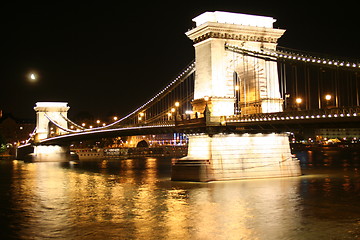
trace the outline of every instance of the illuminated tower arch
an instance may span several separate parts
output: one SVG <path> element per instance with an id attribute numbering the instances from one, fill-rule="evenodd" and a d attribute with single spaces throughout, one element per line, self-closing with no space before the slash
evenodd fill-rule
<path id="1" fill-rule="evenodd" d="M 229 61 L 228 72 L 226 79 L 233 82 L 234 95 L 235 99 L 235 114 L 240 114 L 245 115 L 257 113 L 282 112 L 283 108 L 283 101 L 280 95 L 279 85 L 277 71 L 277 66 L 275 60 L 269 59 L 261 59 L 246 55 L 234 54 L 234 61 Z"/>
<path id="2" fill-rule="evenodd" d="M 67 118 L 67 113 L 70 107 L 68 107 L 68 103 L 64 102 L 37 102 L 34 108 L 36 112 L 37 116 L 36 125 L 36 132 L 35 141 L 39 141 L 48 137 L 51 131 L 50 131 L 49 127 L 51 124 L 49 118 L 54 121 L 60 126 L 67 130 L 68 126 L 68 122 L 64 119 Z M 67 132 L 57 128 L 57 135 L 63 134 Z"/>
<path id="3" fill-rule="evenodd" d="M 249 114 L 257 112 L 277 112 L 282 111 L 282 100 L 280 96 L 277 68 L 276 62 L 235 53 L 225 49 L 226 44 L 242 47 L 254 51 L 259 51 L 263 48 L 271 49 L 275 49 L 277 44 L 277 40 L 282 36 L 285 30 L 273 28 L 273 24 L 276 20 L 271 17 L 258 16 L 243 14 L 223 12 L 205 12 L 192 20 L 196 23 L 196 27 L 185 34 L 194 42 L 195 51 L 196 71 L 194 95 L 193 108 L 194 112 L 202 113 L 207 104 L 212 116 L 226 116 L 233 115 L 236 96 L 234 92 L 235 87 L 233 77 L 235 71 L 240 78 L 240 84 L 248 86 L 248 93 L 247 97 L 243 96 L 243 101 L 239 103 L 243 111 Z"/>

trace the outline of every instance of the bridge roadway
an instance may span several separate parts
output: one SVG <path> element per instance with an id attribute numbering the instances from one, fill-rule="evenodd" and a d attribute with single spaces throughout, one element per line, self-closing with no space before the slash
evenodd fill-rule
<path id="1" fill-rule="evenodd" d="M 318 129 L 321 128 L 360 128 L 360 107 L 348 107 L 344 108 L 319 109 L 313 110 L 287 111 L 275 113 L 263 113 L 246 116 L 231 116 L 226 118 L 226 125 L 236 127 L 236 132 L 257 132 L 261 131 L 264 132 L 268 131 L 273 132 L 292 132 L 296 130 L 308 128 Z"/>
<path id="2" fill-rule="evenodd" d="M 122 127 L 89 131 L 83 131 L 61 135 L 45 139 L 37 143 L 42 145 L 67 144 L 71 142 L 110 137 L 157 134 L 174 133 L 185 133 L 189 134 L 202 133 L 212 134 L 221 133 L 241 133 L 292 132 L 300 129 L 311 128 L 339 128 L 360 127 L 360 107 L 353 107 L 349 108 L 340 108 L 281 112 L 275 113 L 267 113 L 255 114 L 247 116 L 228 116 L 223 123 L 207 121 L 203 118 L 179 121 L 176 122 L 172 121 L 160 124 L 136 126 Z"/>

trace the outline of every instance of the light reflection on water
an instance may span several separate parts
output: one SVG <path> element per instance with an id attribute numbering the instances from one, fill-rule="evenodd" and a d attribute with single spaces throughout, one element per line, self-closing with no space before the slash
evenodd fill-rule
<path id="1" fill-rule="evenodd" d="M 357 165 L 358 161 L 344 154 L 327 153 L 314 158 L 314 152 L 299 153 L 305 175 L 300 177 L 201 183 L 175 182 L 170 181 L 170 159 L 143 158 L 139 159 L 91 161 L 78 163 L 26 163 L 19 161 L 0 161 L 0 222 L 3 230 L 0 234 L 1 239 L 175 239 L 360 239 L 360 177 Z M 345 158 L 349 165 L 343 165 Z"/>

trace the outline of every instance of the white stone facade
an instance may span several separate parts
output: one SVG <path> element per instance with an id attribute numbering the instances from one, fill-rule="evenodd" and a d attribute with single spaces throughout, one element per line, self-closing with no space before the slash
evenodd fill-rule
<path id="1" fill-rule="evenodd" d="M 48 137 L 50 132 L 49 125 L 50 122 L 46 115 L 55 122 L 62 127 L 66 129 L 68 128 L 68 122 L 64 119 L 67 118 L 67 113 L 70 107 L 68 107 L 68 103 L 64 102 L 37 102 L 34 108 L 36 112 L 37 116 L 36 129 L 36 134 L 35 141 L 39 141 Z M 57 128 L 56 130 L 58 135 L 66 133 L 66 132 L 62 130 Z"/>
<path id="2" fill-rule="evenodd" d="M 189 143 L 188 156 L 178 161 L 173 168 L 172 180 L 209 181 L 242 179 L 255 178 L 284 177 L 297 176 L 301 175 L 301 171 L 298 159 L 292 157 L 289 146 L 289 142 L 287 134 L 257 134 L 217 134 L 209 137 L 207 134 L 189 136 Z"/>
<path id="3" fill-rule="evenodd" d="M 196 28 L 191 30 L 186 33 L 189 38 L 193 40 L 195 49 L 196 68 L 194 100 L 208 98 L 214 108 L 209 109 L 213 116 L 233 115 L 235 99 L 234 92 L 234 71 L 239 78 L 240 86 L 237 87 L 244 91 L 239 100 L 244 112 L 248 114 L 254 113 L 254 108 L 260 109 L 259 112 L 278 112 L 282 111 L 282 100 L 280 96 L 277 68 L 276 61 L 268 61 L 250 56 L 230 52 L 225 49 L 225 44 L 235 45 L 246 49 L 259 51 L 263 48 L 272 49 L 276 49 L 277 41 L 286 30 L 271 28 L 275 19 L 267 17 L 221 12 L 207 12 L 193 19 L 197 24 Z M 202 113 L 203 106 L 196 105 L 193 110 Z M 223 99 L 232 99 L 232 101 L 225 100 L 225 105 Z M 219 103 L 222 107 L 216 107 Z M 221 108 L 221 112 L 217 111 Z"/>

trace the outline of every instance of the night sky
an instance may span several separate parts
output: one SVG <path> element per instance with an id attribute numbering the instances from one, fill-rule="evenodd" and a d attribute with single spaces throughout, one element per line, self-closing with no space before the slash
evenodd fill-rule
<path id="1" fill-rule="evenodd" d="M 62 1 L 51 1 L 38 3 L 34 1 L 21 1 L 1 6 L 0 22 L 1 28 L 1 62 L 0 109 L 19 118 L 35 118 L 33 107 L 37 101 L 65 101 L 69 103 L 71 117 L 86 110 L 99 119 L 111 113 L 121 116 L 129 112 L 157 93 L 161 88 L 172 80 L 194 57 L 194 50 L 191 42 L 184 33 L 193 26 L 191 19 L 206 11 L 225 11 L 270 16 L 277 19 L 275 26 L 287 30 L 285 34 L 279 41 L 280 46 L 358 59 L 360 55 L 359 40 L 359 13 L 356 5 L 342 5 L 348 1 L 300 1 L 242 1 L 208 1 L 204 2 L 188 1 L 118 1 L 114 2 L 100 1 L 88 1 L 84 4 Z M 30 82 L 28 76 L 33 72 L 39 76 L 36 82 Z"/>

